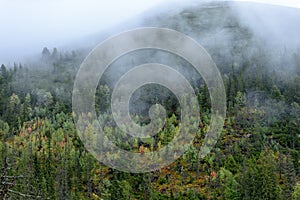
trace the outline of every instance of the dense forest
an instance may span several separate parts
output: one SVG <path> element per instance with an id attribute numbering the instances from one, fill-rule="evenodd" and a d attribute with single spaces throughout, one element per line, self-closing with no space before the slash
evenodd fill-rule
<path id="1" fill-rule="evenodd" d="M 140 62 L 150 62 L 157 57 L 163 62 L 173 64 L 186 75 L 192 84 L 198 98 L 201 119 L 192 146 L 185 150 L 184 155 L 165 168 L 151 172 L 137 174 L 118 171 L 102 164 L 90 154 L 79 138 L 73 119 L 72 106 L 72 89 L 77 70 L 87 54 L 86 51 L 75 50 L 70 52 L 44 48 L 39 58 L 32 62 L 10 65 L 2 64 L 0 71 L 0 156 L 1 175 L 0 198 L 5 199 L 219 199 L 270 199 L 300 199 L 300 51 L 282 47 L 275 56 L 266 48 L 258 44 L 251 32 L 232 20 L 230 15 L 231 32 L 242 33 L 244 38 L 239 40 L 239 46 L 233 43 L 232 49 L 224 52 L 216 46 L 204 45 L 212 56 L 221 72 L 226 90 L 227 102 L 227 114 L 221 137 L 210 153 L 202 159 L 197 156 L 210 124 L 210 96 L 207 88 L 200 75 L 195 75 L 181 58 L 172 58 L 165 52 L 154 53 L 150 50 L 132 54 L 116 62 L 100 81 L 96 93 L 96 109 L 99 115 L 99 120 L 113 120 L 110 111 L 110 100 L 115 80 L 123 72 Z M 170 142 L 178 130 L 180 125 L 178 100 L 165 88 L 158 85 L 146 85 L 135 93 L 131 99 L 132 115 L 139 124 L 149 123 L 148 109 L 152 104 L 161 103 L 167 111 L 164 128 L 151 138 L 146 140 L 133 138 L 127 139 L 116 127 L 114 123 L 105 128 L 105 134 L 124 150 L 141 153 L 158 150 Z M 152 19 L 149 25 L 166 24 L 172 28 L 184 32 L 178 24 L 172 24 L 166 15 Z M 180 13 L 178 17 L 190 21 L 196 21 L 197 15 L 195 10 Z M 140 56 L 134 61 L 132 56 Z"/>

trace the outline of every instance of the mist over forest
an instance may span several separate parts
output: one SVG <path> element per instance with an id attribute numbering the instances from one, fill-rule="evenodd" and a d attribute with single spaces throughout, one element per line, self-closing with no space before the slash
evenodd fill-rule
<path id="1" fill-rule="evenodd" d="M 148 10 L 100 31 L 90 32 L 81 36 L 77 35 L 67 44 L 54 44 L 41 49 L 39 55 L 29 56 L 25 59 L 3 54 L 0 72 L 0 162 L 1 174 L 0 199 L 202 199 L 289 199 L 296 200 L 300 199 L 300 25 L 300 9 L 295 8 L 247 2 L 223 1 L 192 1 L 184 3 L 175 2 L 155 6 Z M 121 77 L 136 66 L 147 63 L 159 63 L 169 66 L 177 71 L 187 79 L 194 90 L 198 101 L 200 118 L 192 145 L 186 148 L 184 154 L 168 166 L 145 173 L 132 173 L 119 171 L 100 162 L 91 154 L 88 143 L 97 142 L 106 143 L 105 139 L 97 139 L 93 122 L 82 131 L 87 141 L 83 139 L 76 128 L 75 119 L 84 124 L 84 119 L 91 119 L 90 111 L 77 116 L 72 109 L 72 94 L 76 75 L 82 63 L 92 50 L 100 43 L 120 32 L 141 27 L 157 27 L 173 29 L 187 35 L 202 45 L 212 58 L 220 72 L 225 87 L 227 108 L 225 122 L 217 143 L 205 157 L 198 156 L 203 143 L 213 144 L 213 138 L 205 137 L 209 133 L 212 114 L 209 90 L 204 80 L 186 59 L 162 50 L 145 49 L 131 52 L 120 57 L 111 64 L 99 81 L 95 96 L 95 105 L 98 121 L 105 124 L 103 128 L 106 137 L 118 147 L 128 152 L 144 154 L 161 150 L 169 144 L 182 129 L 180 103 L 174 94 L 166 87 L 156 84 L 147 84 L 135 91 L 130 100 L 130 116 L 137 124 L 144 126 L 150 123 L 162 123 L 161 119 L 153 119 L 148 115 L 152 105 L 160 104 L 166 109 L 166 117 L 163 122 L 163 126 L 155 135 L 148 138 L 137 138 L 129 136 L 115 123 L 111 109 L 111 99 L 114 88 Z M 174 85 L 179 84 L 178 80 L 170 75 L 166 75 Z M 34 52 L 34 47 L 24 49 Z M 22 54 L 18 48 L 16 55 Z M 114 159 L 123 159 L 115 155 Z M 13 57 L 18 59 L 6 61 Z"/>

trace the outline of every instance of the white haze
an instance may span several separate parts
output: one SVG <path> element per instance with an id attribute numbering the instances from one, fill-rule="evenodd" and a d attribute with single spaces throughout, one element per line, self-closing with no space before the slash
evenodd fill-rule
<path id="1" fill-rule="evenodd" d="M 123 22 L 138 21 L 142 13 L 154 7 L 157 12 L 176 7 L 180 7 L 191 3 L 210 2 L 209 0 L 191 0 L 187 1 L 173 0 L 72 0 L 4 0 L 0 0 L 0 63 L 19 62 L 25 57 L 39 53 L 45 45 L 50 48 L 57 47 L 61 47 L 85 37 L 107 30 Z M 268 23 L 273 29 L 272 33 L 276 32 L 282 37 L 285 33 L 280 32 L 282 27 L 271 26 L 267 18 L 276 22 L 277 19 L 272 19 L 274 15 L 268 15 L 266 10 L 252 14 L 247 10 L 247 6 L 238 9 L 239 15 L 254 29 L 264 28 L 264 23 Z M 300 8 L 300 0 L 252 0 L 251 2 L 261 3 L 291 7 Z M 262 17 L 261 24 L 257 23 L 253 17 L 255 15 Z M 279 15 L 276 15 L 280 21 L 280 6 L 278 11 Z M 285 38 L 294 38 L 297 36 L 290 35 Z"/>
<path id="2" fill-rule="evenodd" d="M 61 46 L 72 41 L 91 34 L 96 33 L 109 28 L 123 21 L 127 20 L 160 3 L 167 0 L 88 0 L 24 0 L 0 0 L 0 63 L 12 62 L 18 60 L 22 57 L 27 56 L 40 51 L 44 46 L 52 47 Z"/>
<path id="3" fill-rule="evenodd" d="M 279 45 L 291 48 L 300 47 L 300 22 L 299 24 L 300 16 L 300 9 L 295 7 L 293 8 L 290 7 L 272 6 L 264 4 L 246 3 L 234 3 L 232 7 L 241 22 L 242 23 L 250 28 L 256 36 L 261 37 L 268 45 L 273 46 L 277 46 Z"/>

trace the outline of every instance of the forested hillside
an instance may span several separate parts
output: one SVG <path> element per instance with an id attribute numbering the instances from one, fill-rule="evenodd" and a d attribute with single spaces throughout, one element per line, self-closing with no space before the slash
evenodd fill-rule
<path id="1" fill-rule="evenodd" d="M 113 121 L 110 110 L 110 100 L 114 84 L 122 74 L 137 64 L 158 61 L 170 65 L 182 72 L 192 84 L 198 98 L 201 119 L 193 144 L 180 159 L 165 168 L 147 173 L 136 174 L 117 171 L 102 164 L 91 155 L 78 137 L 73 119 L 72 106 L 72 93 L 74 80 L 78 69 L 88 52 L 76 50 L 69 52 L 45 48 L 41 51 L 41 55 L 32 62 L 9 65 L 2 63 L 0 73 L 0 164 L 1 172 L 0 199 L 7 199 L 225 199 L 271 199 L 300 199 L 300 51 L 284 45 L 274 51 L 269 48 L 248 28 L 239 22 L 226 4 L 203 7 L 188 8 L 176 13 L 162 14 L 145 21 L 143 25 L 167 27 L 186 33 L 200 42 L 212 56 L 221 72 L 226 90 L 227 104 L 227 114 L 221 137 L 214 148 L 206 157 L 199 159 L 197 154 L 210 127 L 210 97 L 206 85 L 199 74 L 195 74 L 190 65 L 182 59 L 164 52 L 145 50 L 122 57 L 111 66 L 99 83 L 96 94 L 96 108 L 100 120 Z M 126 151 L 142 153 L 158 150 L 170 142 L 179 129 L 180 123 L 180 112 L 178 100 L 165 88 L 158 85 L 146 85 L 135 92 L 131 100 L 131 113 L 139 124 L 149 123 L 148 109 L 155 103 L 160 103 L 168 110 L 164 128 L 151 138 L 145 140 L 133 138 L 124 140 L 125 136 L 113 123 L 105 128 L 105 134 Z M 203 18 L 207 19 L 202 24 L 197 22 Z M 88 135 L 93 130 L 86 130 Z"/>

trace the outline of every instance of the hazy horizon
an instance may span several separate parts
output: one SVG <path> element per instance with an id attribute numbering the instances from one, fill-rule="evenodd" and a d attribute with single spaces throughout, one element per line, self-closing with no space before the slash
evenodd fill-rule
<path id="1" fill-rule="evenodd" d="M 115 25 L 131 18 L 158 4 L 168 0 L 154 0 L 150 1 L 132 0 L 123 0 L 125 1 L 112 0 L 108 2 L 93 0 L 84 1 L 74 0 L 35 1 L 35 0 L 24 1 L 16 0 L 10 1 L 0 0 L 0 4 L 2 8 L 0 15 L 0 25 L 1 29 L 0 34 L 0 62 L 3 63 L 18 61 L 35 54 L 41 51 L 44 46 L 49 48 L 60 47 L 84 37 L 106 30 Z"/>
<path id="2" fill-rule="evenodd" d="M 127 0 L 123 1 L 113 0 L 108 3 L 103 3 L 103 1 L 92 0 L 84 1 L 59 0 L 49 1 L 38 1 L 32 0 L 26 1 L 14 0 L 12 1 L 0 0 L 0 3 L 3 9 L 0 13 L 0 64 L 11 64 L 15 62 L 21 62 L 25 59 L 33 56 L 41 52 L 43 47 L 47 47 L 51 50 L 55 47 L 61 48 L 80 42 L 79 40 L 107 31 L 113 27 L 117 26 L 123 23 L 125 28 L 128 22 L 139 21 L 143 13 L 152 12 L 155 14 L 156 10 L 171 9 L 169 8 L 176 5 L 178 7 L 191 3 L 212 2 L 214 1 L 201 1 L 192 0 L 184 2 L 165 0 L 144 1 L 136 0 Z M 249 2 L 272 4 L 273 5 L 282 5 L 290 7 L 300 8 L 300 2 L 293 0 L 286 1 L 276 0 L 272 1 L 260 0 L 253 0 Z M 246 2 L 242 0 L 237 2 Z"/>

